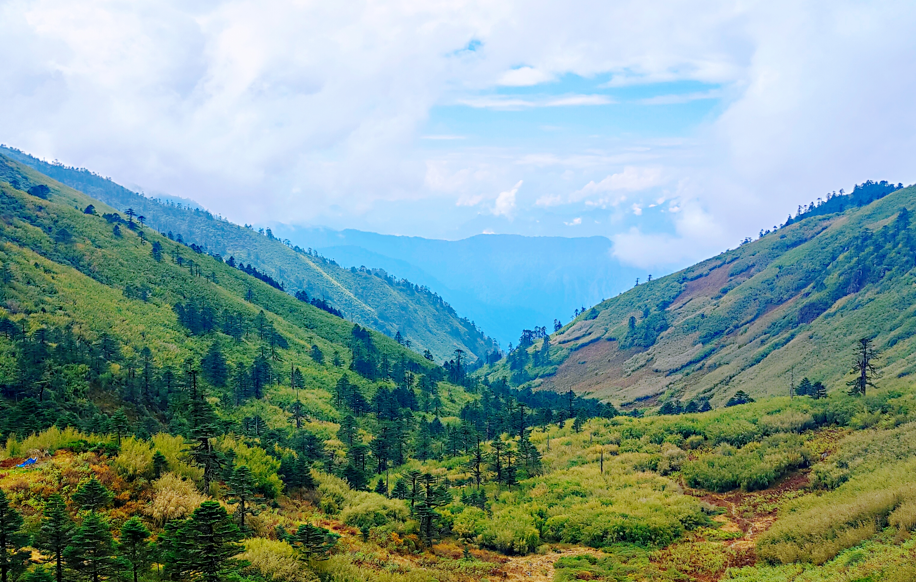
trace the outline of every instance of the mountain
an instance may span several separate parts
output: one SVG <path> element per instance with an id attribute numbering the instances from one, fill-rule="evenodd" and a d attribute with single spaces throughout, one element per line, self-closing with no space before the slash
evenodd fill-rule
<path id="1" fill-rule="evenodd" d="M 124 212 L 130 209 L 143 216 L 146 224 L 161 233 L 171 233 L 170 237 L 200 246 L 208 252 L 251 265 L 283 286 L 288 293 L 304 292 L 319 305 L 328 305 L 352 321 L 394 337 L 399 333 L 417 351 L 429 350 L 438 362 L 451 358 L 456 349 L 463 350 L 473 362 L 499 346 L 467 318 L 461 316 L 429 287 L 391 276 L 379 269 L 350 269 L 341 267 L 332 261 L 280 241 L 268 230 L 262 233 L 231 223 L 204 210 L 170 200 L 148 198 L 89 171 L 45 162 L 14 149 L 3 147 L 0 151 L 3 155 Z"/>
<path id="2" fill-rule="evenodd" d="M 486 372 L 490 378 L 507 377 L 514 384 L 558 391 L 572 390 L 631 406 L 659 405 L 670 401 L 669 409 L 706 400 L 719 407 L 740 390 L 754 397 L 786 394 L 805 377 L 825 384 L 831 390 L 844 390 L 855 358 L 855 343 L 861 338 L 873 339 L 884 377 L 904 377 L 916 372 L 916 270 L 916 227 L 910 218 L 916 207 L 916 188 L 868 182 L 851 194 L 823 203 L 829 212 L 813 206 L 782 228 L 679 272 L 640 285 L 619 296 L 597 304 L 549 338 L 549 359 L 543 353 L 544 340 L 533 336 L 526 345 Z"/>
<path id="3" fill-rule="evenodd" d="M 144 415 L 137 421 L 151 432 L 162 429 L 162 416 L 174 416 L 174 383 L 166 377 L 183 378 L 189 362 L 205 361 L 203 377 L 229 402 L 240 403 L 270 391 L 268 398 L 250 404 L 263 415 L 284 423 L 294 401 L 291 378 L 306 397 L 301 412 L 311 418 L 328 420 L 330 390 L 349 369 L 352 384 L 368 388 L 386 366 L 421 377 L 439 370 L 433 363 L 382 334 L 362 328 L 278 290 L 271 285 L 196 248 L 170 240 L 96 200 L 7 159 L 0 159 L 0 271 L 3 281 L 0 296 L 3 336 L 26 344 L 17 350 L 5 345 L 0 358 L 0 385 L 5 396 L 65 402 L 72 399 L 81 417 L 112 401 L 134 403 Z M 23 419 L 6 417 L 4 433 L 25 432 L 41 419 L 35 418 L 16 428 Z M 41 363 L 47 358 L 62 358 L 66 365 L 56 370 Z M 235 411 L 239 420 L 253 411 L 243 406 Z M 286 389 L 270 390 L 283 383 Z M 92 205 L 94 213 L 83 211 Z"/>
<path id="4" fill-rule="evenodd" d="M 457 241 L 435 240 L 416 237 L 383 235 L 353 230 L 336 231 L 319 228 L 302 228 L 272 223 L 272 230 L 302 247 L 309 247 L 347 267 L 373 266 L 435 289 L 454 307 L 484 328 L 504 345 L 516 341 L 521 330 L 538 326 L 552 327 L 554 320 L 565 322 L 571 319 L 575 311 L 618 294 L 632 285 L 636 278 L 646 279 L 646 271 L 622 264 L 614 255 L 611 241 L 603 237 L 574 238 L 507 235 L 480 235 Z"/>

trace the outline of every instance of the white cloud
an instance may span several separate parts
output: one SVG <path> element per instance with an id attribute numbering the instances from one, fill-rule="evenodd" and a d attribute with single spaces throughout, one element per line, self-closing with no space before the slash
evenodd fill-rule
<path id="1" fill-rule="evenodd" d="M 562 198 L 557 195 L 546 195 L 538 198 L 535 203 L 536 206 L 545 207 L 549 207 L 558 205 L 562 203 Z"/>
<path id="2" fill-rule="evenodd" d="M 780 220 L 797 204 L 867 179 L 916 182 L 911 152 L 916 150 L 916 35 L 916 8 L 910 0 L 864 3 L 853 0 L 746 2 L 701 0 L 697 3 L 577 0 L 539 4 L 469 0 L 426 3 L 404 0 L 364 4 L 297 2 L 138 0 L 10 0 L 0 5 L 0 141 L 158 191 L 191 198 L 239 222 L 275 220 L 319 223 L 431 235 L 465 223 L 487 206 L 507 217 L 554 207 L 557 194 L 586 184 L 567 199 L 598 207 L 643 201 L 638 193 L 664 189 L 671 233 L 650 238 L 626 232 L 619 253 L 635 261 L 663 246 L 673 263 L 726 247 Z M 652 116 L 651 131 L 628 121 L 626 131 L 590 129 L 588 115 L 623 115 L 601 88 L 586 83 L 600 76 L 609 88 L 663 82 L 699 82 L 702 89 L 629 102 L 626 108 L 720 98 L 722 104 L 694 129 L 671 128 Z M 434 124 L 437 107 L 463 103 L 482 110 L 476 115 L 539 116 L 530 127 L 564 127 L 550 142 L 542 132 L 528 143 L 507 143 L 480 130 Z M 531 201 L 490 195 L 523 178 Z M 569 75 L 586 80 L 570 94 L 555 95 Z M 538 92 L 494 95 L 502 86 L 535 86 Z M 607 222 L 597 234 L 618 235 Z M 701 208 L 705 228 L 692 227 Z M 583 119 L 588 132 L 573 133 Z M 533 221 L 515 220 L 518 230 Z"/>
<path id="3" fill-rule="evenodd" d="M 641 216 L 643 211 L 641 206 L 639 204 L 635 203 L 631 206 L 632 213 L 637 216 Z"/>
<path id="4" fill-rule="evenodd" d="M 597 194 L 620 191 L 634 192 L 648 189 L 659 185 L 663 183 L 662 169 L 657 167 L 645 167 L 627 166 L 620 172 L 609 175 L 599 182 L 591 181 L 582 188 L 569 195 L 569 202 L 575 202 L 590 198 Z"/>
<path id="5" fill-rule="evenodd" d="M 495 95 L 491 96 L 459 99 L 458 103 L 475 108 L 480 108 L 504 110 L 518 110 L 545 107 L 564 107 L 609 105 L 616 102 L 608 96 L 594 94 L 584 95 L 568 95 L 557 97 L 540 97 L 526 99 L 515 97 Z"/>
<path id="6" fill-rule="evenodd" d="M 422 135 L 421 139 L 442 141 L 461 140 L 466 139 L 466 136 L 458 135 Z"/>
<path id="7" fill-rule="evenodd" d="M 563 223 L 567 226 L 574 226 L 581 225 L 582 223 L 582 219 L 581 217 L 577 217 L 571 221 Z"/>
<path id="8" fill-rule="evenodd" d="M 528 66 L 510 70 L 504 73 L 500 78 L 498 84 L 505 86 L 531 86 L 553 80 L 553 75 Z"/>
<path id="9" fill-rule="evenodd" d="M 725 93 L 719 89 L 712 89 L 707 91 L 687 93 L 661 95 L 639 100 L 638 103 L 646 105 L 660 105 L 681 104 L 699 100 L 720 99 Z"/>
<path id="10" fill-rule="evenodd" d="M 519 181 L 514 185 L 512 189 L 500 193 L 496 198 L 492 212 L 495 216 L 501 216 L 510 217 L 515 209 L 516 205 L 516 195 L 523 182 L 524 181 Z"/>

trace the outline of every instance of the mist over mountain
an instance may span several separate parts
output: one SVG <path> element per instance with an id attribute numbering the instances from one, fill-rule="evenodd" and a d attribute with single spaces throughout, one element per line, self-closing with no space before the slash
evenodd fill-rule
<path id="1" fill-rule="evenodd" d="M 558 237 L 528 237 L 516 235 L 481 235 L 454 241 L 387 235 L 351 230 L 334 231 L 329 229 L 270 225 L 276 234 L 302 247 L 310 247 L 346 267 L 374 267 L 427 286 L 439 293 L 459 312 L 472 320 L 504 345 L 517 341 L 522 330 L 536 326 L 552 329 L 554 319 L 565 323 L 573 318 L 576 310 L 593 305 L 631 288 L 637 278 L 645 280 L 647 274 L 644 270 L 623 264 L 613 255 L 613 243 L 605 237 L 570 238 Z"/>

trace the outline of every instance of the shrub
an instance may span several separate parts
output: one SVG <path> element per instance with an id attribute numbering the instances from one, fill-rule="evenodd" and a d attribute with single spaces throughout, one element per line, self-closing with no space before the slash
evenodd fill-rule
<path id="1" fill-rule="evenodd" d="M 281 582 L 317 582 L 318 578 L 316 574 L 307 568 L 300 559 L 295 549 L 287 542 L 256 537 L 249 539 L 245 542 L 245 551 L 237 558 L 249 564 L 249 568 L 254 570 L 266 579 Z"/>
<path id="2" fill-rule="evenodd" d="M 406 521 L 409 517 L 409 511 L 405 502 L 398 499 L 388 499 L 376 493 L 358 492 L 347 502 L 346 507 L 341 513 L 340 518 L 345 524 L 361 528 L 370 528 L 387 525 L 398 526 Z"/>
<path id="3" fill-rule="evenodd" d="M 132 437 L 122 439 L 119 455 L 113 460 L 111 464 L 119 473 L 128 478 L 133 478 L 143 475 L 148 475 L 152 469 L 153 457 L 154 453 L 149 442 L 137 439 Z"/>
<path id="4" fill-rule="evenodd" d="M 493 515 L 488 521 L 480 537 L 481 543 L 486 546 L 508 554 L 526 554 L 535 550 L 540 543 L 540 536 L 533 517 L 520 508 L 511 507 Z"/>
<path id="5" fill-rule="evenodd" d="M 814 417 L 809 413 L 793 410 L 788 410 L 778 414 L 765 416 L 758 423 L 763 433 L 769 435 L 780 433 L 801 433 L 816 426 Z"/>
<path id="6" fill-rule="evenodd" d="M 720 492 L 741 488 L 746 491 L 753 491 L 766 488 L 793 469 L 806 466 L 810 463 L 811 453 L 804 446 L 800 438 L 794 435 L 780 434 L 765 438 L 762 442 L 750 444 L 741 449 L 735 449 L 727 445 L 722 446 L 714 453 L 684 464 L 682 471 L 685 481 L 690 486 Z"/>
<path id="7" fill-rule="evenodd" d="M 203 473 L 202 469 L 188 462 L 188 446 L 184 438 L 180 436 L 163 433 L 158 433 L 152 437 L 151 441 L 154 449 L 160 452 L 166 458 L 169 471 L 181 477 L 191 479 L 196 482 L 201 482 L 203 478 Z"/>
<path id="8" fill-rule="evenodd" d="M 488 518 L 486 513 L 481 509 L 474 507 L 467 507 L 454 518 L 453 527 L 453 532 L 465 541 L 473 541 L 484 532 Z"/>
<path id="9" fill-rule="evenodd" d="M 41 452 L 52 453 L 58 449 L 67 448 L 72 444 L 80 441 L 105 442 L 109 439 L 84 433 L 72 427 L 60 429 L 55 425 L 43 431 L 32 435 L 19 442 L 15 437 L 10 437 L 6 444 L 7 457 L 14 457 Z"/>
<path id="10" fill-rule="evenodd" d="M 208 498 L 199 492 L 194 483 L 173 473 L 167 473 L 153 483 L 153 498 L 151 503 L 144 508 L 144 512 L 161 526 L 169 520 L 183 518 L 189 515 Z"/>
<path id="11" fill-rule="evenodd" d="M 835 490 L 820 496 L 803 497 L 787 505 L 774 525 L 758 539 L 758 555 L 767 562 L 776 563 L 807 562 L 821 564 L 833 558 L 840 552 L 870 538 L 888 524 L 904 527 L 911 522 L 916 501 L 916 492 L 912 487 L 911 476 L 916 468 L 916 461 L 909 461 L 858 474 Z"/>
<path id="12" fill-rule="evenodd" d="M 320 507 L 326 514 L 335 515 L 341 511 L 348 503 L 353 496 L 353 492 L 344 480 L 322 472 L 314 471 L 313 476 L 318 485 L 317 489 L 320 496 Z"/>
<path id="13" fill-rule="evenodd" d="M 235 464 L 248 466 L 254 478 L 259 492 L 264 495 L 271 498 L 276 497 L 283 490 L 283 484 L 278 474 L 280 466 L 280 461 L 270 456 L 261 447 L 251 447 L 227 435 L 216 442 L 216 449 L 225 452 L 232 450 L 235 454 Z"/>

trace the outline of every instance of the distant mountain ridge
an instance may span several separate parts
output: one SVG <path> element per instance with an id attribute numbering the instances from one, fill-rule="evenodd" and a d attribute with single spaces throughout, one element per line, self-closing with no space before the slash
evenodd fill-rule
<path id="1" fill-rule="evenodd" d="M 310 247 L 345 266 L 373 266 L 435 289 L 452 305 L 506 345 L 517 340 L 521 330 L 538 326 L 552 327 L 553 320 L 569 321 L 577 310 L 616 295 L 632 286 L 637 278 L 645 279 L 647 271 L 622 264 L 613 254 L 613 243 L 605 237 L 568 238 L 560 237 L 529 237 L 517 235 L 480 235 L 456 241 L 385 235 L 352 230 L 335 231 L 328 229 L 271 224 L 275 233 L 303 247 Z"/>
<path id="2" fill-rule="evenodd" d="M 13 148 L 0 147 L 0 161 L 5 156 L 124 212 L 131 207 L 152 228 L 201 246 L 210 252 L 251 265 L 283 285 L 287 292 L 305 291 L 309 297 L 326 301 L 350 320 L 395 338 L 398 333 L 418 351 L 429 350 L 439 363 L 451 357 L 456 349 L 464 351 L 472 362 L 499 348 L 497 344 L 467 318 L 461 316 L 445 301 L 428 287 L 390 276 L 379 270 L 341 268 L 333 261 L 286 244 L 268 230 L 262 233 L 226 221 L 205 210 L 170 201 L 147 198 L 88 170 L 48 163 Z"/>
<path id="3" fill-rule="evenodd" d="M 544 351 L 544 340 L 537 339 L 483 372 L 493 380 L 504 376 L 514 385 L 591 394 L 623 405 L 641 407 L 670 403 L 669 410 L 693 401 L 721 406 L 740 390 L 752 396 L 785 395 L 804 378 L 823 382 L 829 390 L 845 390 L 858 339 L 873 338 L 884 374 L 901 377 L 916 373 L 916 226 L 911 218 L 916 208 L 916 187 L 899 188 L 885 182 L 866 182 L 846 197 L 835 197 L 822 205 L 838 210 L 829 214 L 813 207 L 771 233 L 681 271 L 638 286 L 617 297 L 599 303 L 549 338 L 549 358 Z"/>

